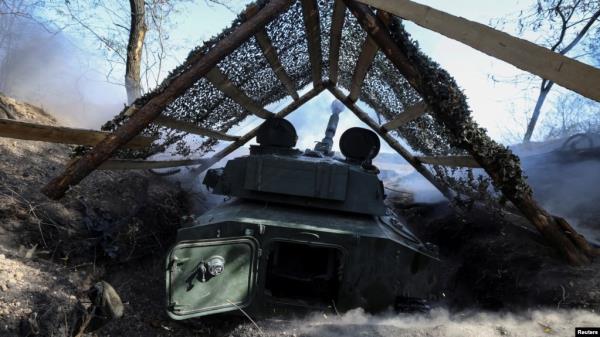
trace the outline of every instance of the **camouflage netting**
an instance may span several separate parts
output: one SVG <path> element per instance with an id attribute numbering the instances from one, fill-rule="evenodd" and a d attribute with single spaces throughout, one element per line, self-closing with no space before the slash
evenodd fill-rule
<path id="1" fill-rule="evenodd" d="M 222 93 L 206 80 L 202 78 L 165 109 L 164 115 L 190 122 L 202 127 L 225 132 L 245 119 L 250 113 Z M 264 106 L 287 97 L 287 93 L 264 57 L 255 39 L 251 38 L 217 65 L 234 84 L 241 88 L 252 99 Z M 378 113 L 382 122 L 392 119 L 406 108 L 418 102 L 422 99 L 380 50 L 376 56 L 363 84 L 360 100 L 366 103 Z M 288 10 L 265 27 L 268 33 L 283 65 L 298 91 L 312 81 L 307 39 L 302 18 L 302 6 L 300 1 L 295 1 Z M 428 113 L 398 129 L 395 133 L 405 140 L 415 153 L 426 155 L 452 155 L 465 154 L 455 145 L 460 145 L 443 125 Z M 195 157 L 205 155 L 217 142 L 213 140 L 204 140 L 199 144 L 190 144 L 189 139 L 184 139 L 186 133 L 152 124 L 143 133 L 159 139 L 155 147 L 147 151 L 121 150 L 119 157 L 143 158 L 171 147 L 174 154 L 187 156 L 193 153 Z M 346 10 L 339 58 L 339 86 L 348 89 L 363 44 L 367 35 L 350 11 Z M 471 170 L 431 167 L 439 179 L 459 193 L 477 197 L 489 191 L 487 179 L 474 177 Z M 205 53 L 244 21 L 244 16 L 240 15 L 229 28 L 191 52 L 186 62 L 173 71 L 170 75 L 158 88 L 136 101 L 136 105 L 142 105 L 166 87 L 173 78 L 189 67 L 190 60 L 199 53 Z M 329 79 L 329 39 L 333 8 L 333 1 L 319 0 L 322 59 L 322 74 L 324 82 Z M 127 118 L 122 113 L 104 125 L 103 130 L 112 131 Z M 427 59 L 430 68 L 437 68 L 436 64 Z M 266 1 L 258 1 L 257 5 L 262 8 Z"/>

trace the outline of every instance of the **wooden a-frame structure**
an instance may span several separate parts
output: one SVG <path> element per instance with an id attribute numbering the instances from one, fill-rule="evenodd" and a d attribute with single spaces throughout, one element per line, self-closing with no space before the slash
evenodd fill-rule
<path id="1" fill-rule="evenodd" d="M 67 190 L 108 161 L 115 161 L 114 154 L 129 143 L 152 123 L 169 128 L 231 142 L 231 144 L 208 159 L 188 162 L 180 161 L 170 166 L 202 164 L 201 169 L 205 170 L 233 151 L 251 140 L 256 134 L 257 128 L 242 136 L 235 136 L 164 115 L 164 111 L 194 84 L 203 79 L 207 80 L 230 100 L 241 106 L 248 112 L 262 118 L 273 116 L 284 117 L 324 90 L 328 90 L 377 133 L 395 150 L 450 200 L 456 193 L 435 175 L 429 167 L 444 166 L 482 168 L 490 177 L 496 188 L 526 216 L 548 242 L 558 250 L 573 265 L 587 264 L 598 252 L 563 219 L 550 215 L 536 203 L 520 169 L 518 158 L 507 149 L 491 140 L 472 120 L 463 94 L 448 74 L 420 53 L 403 29 L 400 18 L 413 21 L 417 24 L 440 33 L 595 100 L 600 100 L 600 70 L 486 26 L 444 13 L 408 0 L 331 0 L 333 8 L 328 18 L 329 44 L 323 44 L 318 0 L 270 0 L 251 5 L 242 16 L 242 20 L 208 47 L 191 54 L 187 61 L 151 95 L 138 100 L 122 113 L 122 123 L 83 156 L 69 164 L 65 171 L 46 185 L 42 191 L 51 198 L 60 199 Z M 293 102 L 275 114 L 267 110 L 227 76 L 218 65 L 252 38 L 256 39 L 263 56 L 287 94 L 293 98 Z M 379 54 L 384 56 L 402 76 L 406 87 L 417 91 L 421 99 L 393 116 L 382 114 L 388 120 L 381 125 L 356 105 L 370 68 Z M 286 72 L 286 64 L 281 60 L 266 27 L 293 6 L 301 6 L 313 90 L 299 97 L 293 82 L 295 77 Z M 426 115 L 445 128 L 445 136 L 456 147 L 463 151 L 461 155 L 414 156 L 397 141 L 391 133 Z M 340 45 L 349 14 L 367 34 L 360 50 L 346 95 L 340 89 L 339 83 L 341 54 L 346 52 Z M 323 63 L 324 45 L 328 48 L 328 60 Z M 397 93 L 401 84 L 391 86 Z M 325 66 L 328 71 L 324 80 Z"/>

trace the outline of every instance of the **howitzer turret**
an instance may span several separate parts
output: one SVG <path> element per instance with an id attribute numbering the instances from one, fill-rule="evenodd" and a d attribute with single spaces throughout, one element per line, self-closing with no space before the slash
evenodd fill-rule
<path id="1" fill-rule="evenodd" d="M 205 213 L 188 226 L 179 230 L 176 245 L 167 257 L 167 311 L 173 319 L 182 319 L 242 309 L 254 312 L 270 312 L 298 307 L 326 307 L 333 303 L 340 311 L 360 306 L 369 310 L 381 310 L 415 297 L 428 297 L 433 282 L 424 265 L 435 259 L 435 250 L 415 237 L 404 223 L 386 206 L 383 185 L 377 176 L 378 170 L 370 163 L 380 149 L 379 138 L 370 130 L 359 128 L 347 129 L 340 137 L 340 147 L 343 157 L 339 157 L 331 150 L 341 107 L 335 103 L 324 137 L 313 150 L 301 151 L 294 148 L 298 137 L 293 125 L 284 119 L 273 118 L 264 122 L 257 134 L 258 145 L 251 146 L 249 155 L 229 160 L 224 167 L 207 171 L 204 183 L 212 192 L 230 198 L 227 202 Z"/>

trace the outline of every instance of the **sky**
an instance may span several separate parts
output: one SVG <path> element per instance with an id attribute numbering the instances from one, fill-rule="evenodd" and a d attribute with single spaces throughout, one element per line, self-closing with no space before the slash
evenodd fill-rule
<path id="1" fill-rule="evenodd" d="M 62 34 L 68 38 L 57 43 L 55 47 L 77 51 L 67 54 L 45 52 L 38 64 L 30 65 L 21 71 L 29 75 L 21 77 L 35 79 L 21 84 L 18 95 L 34 103 L 38 101 L 50 111 L 59 115 L 65 124 L 78 127 L 97 128 L 121 110 L 125 102 L 125 90 L 121 84 L 108 81 L 106 75 L 109 71 L 106 67 L 98 50 L 93 48 L 81 48 L 80 37 L 67 30 Z M 493 81 L 491 77 L 508 79 L 525 74 L 521 70 L 448 38 L 408 22 L 406 28 L 418 42 L 423 51 L 450 73 L 465 92 L 475 119 L 493 139 L 505 143 L 509 142 L 506 135 L 524 127 L 524 119 L 516 120 L 521 112 L 529 110 L 536 95 L 535 89 L 525 91 L 511 83 Z M 217 34 L 230 23 L 249 1 L 229 1 L 229 8 L 202 1 L 188 2 L 177 12 L 176 24 L 170 28 L 169 38 L 172 44 L 180 46 L 166 62 L 164 69 L 171 69 L 183 61 L 190 49 Z M 531 5 L 534 0 L 477 1 L 473 0 L 417 0 L 417 2 L 488 25 L 490 20 L 510 16 Z M 329 107 L 334 98 L 330 93 L 324 92 L 288 117 L 299 131 L 299 148 L 313 147 L 314 143 L 322 138 L 329 115 Z M 365 126 L 347 109 L 341 114 L 336 141 L 345 129 L 355 126 Z M 242 134 L 258 124 L 259 120 L 253 117 L 231 130 L 231 134 Z M 290 98 L 266 107 L 275 112 L 289 102 Z M 358 104 L 368 112 L 374 114 L 366 105 Z M 54 42 L 52 36 L 46 43 L 51 47 Z M 385 144 L 381 151 L 392 152 Z M 516 34 L 507 25 L 508 33 Z"/>

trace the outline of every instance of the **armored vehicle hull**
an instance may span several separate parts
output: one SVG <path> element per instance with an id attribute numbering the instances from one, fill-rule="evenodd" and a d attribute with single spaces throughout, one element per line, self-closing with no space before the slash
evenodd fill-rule
<path id="1" fill-rule="evenodd" d="M 178 232 L 178 242 L 167 259 L 167 304 L 169 316 L 177 320 L 246 308 L 250 312 L 281 312 L 294 307 L 323 308 L 330 306 L 343 310 L 359 307 L 374 311 L 400 305 L 413 298 L 427 298 L 435 280 L 425 266 L 433 261 L 435 252 L 416 238 L 394 215 L 380 216 L 360 215 L 252 201 L 236 200 L 209 211 Z M 214 276 L 209 271 L 205 264 L 215 258 L 223 259 L 223 269 Z"/>

